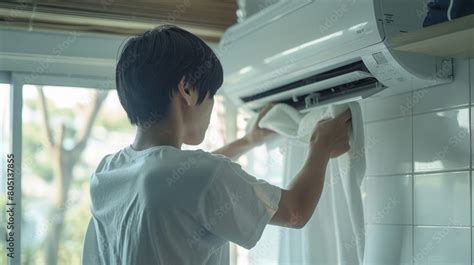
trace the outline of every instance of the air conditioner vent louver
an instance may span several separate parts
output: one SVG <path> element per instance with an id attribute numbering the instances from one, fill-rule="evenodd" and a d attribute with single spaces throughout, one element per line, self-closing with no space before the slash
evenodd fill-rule
<path id="1" fill-rule="evenodd" d="M 310 85 L 319 82 L 337 77 L 354 72 L 360 71 L 365 73 L 370 74 L 362 61 L 358 61 L 353 63 L 336 68 L 325 72 L 316 74 L 311 76 L 291 83 L 262 92 L 254 95 L 243 97 L 242 101 L 247 103 L 248 102 L 253 101 L 264 98 L 297 88 Z M 350 81 L 346 83 L 351 83 Z"/>
<path id="2" fill-rule="evenodd" d="M 286 99 L 278 102 L 290 105 L 296 109 L 301 111 L 313 107 L 317 106 L 321 106 L 332 103 L 341 101 L 347 98 L 353 98 L 356 96 L 354 95 L 366 97 L 376 93 L 380 91 L 384 88 L 375 78 L 365 78 L 360 80 L 319 91 L 316 94 L 317 101 L 308 102 L 308 97 L 312 97 L 314 95 L 312 93 Z M 264 107 L 256 107 L 251 109 L 256 112 L 258 112 Z"/>
<path id="3" fill-rule="evenodd" d="M 318 100 L 315 102 L 311 102 L 309 103 L 305 100 L 308 95 L 303 95 L 296 98 L 296 100 L 292 99 L 285 100 L 281 102 L 290 105 L 299 110 L 311 107 L 313 105 L 321 105 L 330 103 L 334 101 L 339 101 L 345 96 L 349 97 L 359 92 L 362 92 L 368 90 L 378 91 L 377 86 L 376 88 L 377 80 L 374 78 L 363 78 L 365 79 L 358 80 L 354 82 L 345 84 L 327 89 L 318 91 L 317 96 Z"/>

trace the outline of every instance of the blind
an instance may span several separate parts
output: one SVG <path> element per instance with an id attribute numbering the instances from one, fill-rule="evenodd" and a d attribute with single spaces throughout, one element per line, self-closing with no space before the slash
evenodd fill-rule
<path id="1" fill-rule="evenodd" d="M 14 26 L 26 26 L 87 31 L 106 32 L 117 34 L 131 35 L 138 34 L 146 30 L 162 24 L 173 24 L 184 28 L 207 40 L 216 41 L 221 37 L 225 29 L 236 22 L 236 15 L 237 5 L 235 0 L 181 0 L 175 1 L 163 0 L 31 0 L 2 0 L 0 4 L 0 18 L 3 24 Z"/>

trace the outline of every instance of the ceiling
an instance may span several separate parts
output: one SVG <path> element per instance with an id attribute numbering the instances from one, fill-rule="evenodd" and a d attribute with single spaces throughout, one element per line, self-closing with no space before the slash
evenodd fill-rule
<path id="1" fill-rule="evenodd" d="M 194 33 L 207 41 L 217 42 L 228 27 L 236 22 L 237 0 L 179 0 L 175 1 L 165 0 L 32 0 L 0 0 L 0 25 L 15 27 L 43 28 L 63 30 L 70 30 L 94 32 L 102 32 L 125 35 L 135 35 L 158 25 L 167 24 L 174 24 L 182 27 Z"/>

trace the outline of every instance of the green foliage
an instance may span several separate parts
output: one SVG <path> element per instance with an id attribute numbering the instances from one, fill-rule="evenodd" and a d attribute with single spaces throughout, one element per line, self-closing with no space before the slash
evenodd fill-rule
<path id="1" fill-rule="evenodd" d="M 27 171 L 31 172 L 46 181 L 51 181 L 53 173 L 49 159 L 41 159 L 42 157 L 47 156 L 47 152 L 42 133 L 44 129 L 40 128 L 39 124 L 35 123 L 28 123 L 23 126 L 23 139 L 22 143 L 23 157 L 23 168 L 27 169 Z"/>
<path id="2" fill-rule="evenodd" d="M 89 200 L 83 198 L 87 197 L 82 195 L 81 200 L 74 202 L 71 206 L 74 210 L 67 211 L 64 222 L 66 225 L 62 234 L 61 243 L 58 256 L 58 264 L 63 264 L 80 265 L 80 259 L 83 247 L 82 245 L 85 234 L 90 217 Z M 88 194 L 88 184 L 84 180 L 82 184 L 75 186 L 80 189 L 83 194 Z"/>
<path id="3" fill-rule="evenodd" d="M 41 247 L 39 246 L 35 246 L 33 247 L 22 247 L 21 256 L 22 265 L 29 265 L 42 264 L 42 254 Z"/>
<path id="4" fill-rule="evenodd" d="M 126 116 L 118 115 L 111 115 L 105 111 L 101 111 L 98 116 L 96 120 L 96 126 L 101 126 L 108 130 L 113 131 L 127 131 L 132 129 L 132 127 L 129 122 L 126 118 Z"/>
<path id="5" fill-rule="evenodd" d="M 89 184 L 89 177 L 84 178 L 74 174 L 69 192 L 70 196 L 72 191 L 81 191 L 80 200 L 71 204 L 66 212 L 63 229 L 59 245 L 58 264 L 80 265 L 83 239 L 90 217 Z M 35 120 L 24 120 L 23 131 L 23 157 L 25 173 L 29 176 L 37 177 L 51 183 L 53 175 L 52 168 L 52 159 L 49 155 L 45 139 L 45 129 L 41 115 L 39 98 L 24 100 L 24 111 L 31 113 Z M 72 105 L 66 108 L 59 108 L 53 104 L 53 100 L 48 100 L 48 111 L 53 131 L 57 128 L 59 121 L 66 124 L 65 139 L 75 138 L 76 130 L 82 129 L 73 127 L 78 116 L 82 117 L 89 106 Z M 94 124 L 95 127 L 102 127 L 106 132 L 106 137 L 116 132 L 132 132 L 133 128 L 129 123 L 124 113 L 119 113 L 116 108 L 105 108 L 99 112 Z M 47 241 L 40 244 L 26 247 L 22 249 L 22 265 L 37 264 L 44 264 L 45 252 Z M 93 168 L 81 158 L 75 165 L 75 174 L 79 172 L 92 172 Z M 24 195 L 24 206 L 26 210 L 28 200 L 38 200 L 38 197 L 30 197 Z M 45 211 L 44 216 L 32 218 L 48 217 Z M 44 201 L 49 198 L 39 198 Z M 54 137 L 58 137 L 56 131 Z M 71 93 L 76 92 L 71 89 Z"/>
<path id="6" fill-rule="evenodd" d="M 33 99 L 26 99 L 28 100 L 24 100 L 23 104 L 23 108 L 28 107 L 30 109 L 34 110 L 38 110 L 40 107 L 39 100 Z"/>

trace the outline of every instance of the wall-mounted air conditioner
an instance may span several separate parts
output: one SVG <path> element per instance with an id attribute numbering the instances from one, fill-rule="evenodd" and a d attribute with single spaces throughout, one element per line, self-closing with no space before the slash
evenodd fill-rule
<path id="1" fill-rule="evenodd" d="M 452 81 L 452 60 L 448 58 L 441 58 L 392 50 L 390 42 L 391 37 L 402 32 L 412 31 L 421 28 L 426 1 L 398 0 L 308 0 L 282 1 L 233 26 L 226 31 L 220 43 L 219 55 L 224 66 L 225 76 L 223 92 L 238 106 L 251 111 L 257 111 L 268 102 L 285 102 L 301 110 L 307 110 L 315 106 L 356 97 L 363 98 L 378 93 L 393 94 Z"/>

